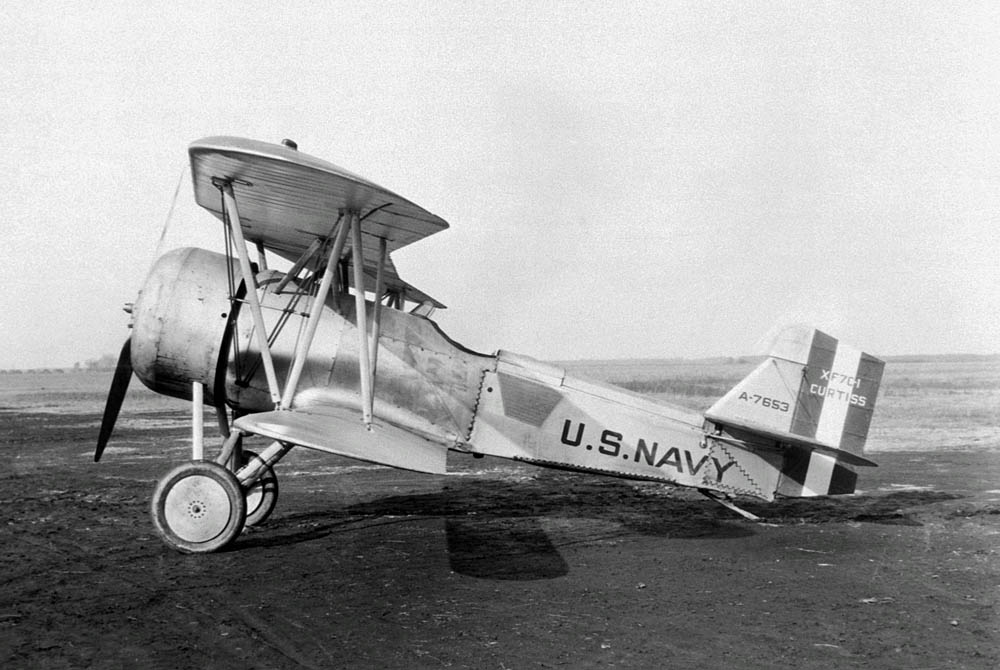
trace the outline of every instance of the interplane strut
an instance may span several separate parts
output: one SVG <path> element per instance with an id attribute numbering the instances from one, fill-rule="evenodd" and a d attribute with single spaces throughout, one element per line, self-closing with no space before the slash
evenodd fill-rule
<path id="1" fill-rule="evenodd" d="M 359 338 L 359 352 L 360 380 L 362 400 L 362 414 L 365 425 L 370 429 L 372 422 L 373 407 L 372 386 L 372 370 L 367 328 L 367 313 L 364 286 L 364 257 L 362 243 L 360 219 L 357 212 L 350 212 L 352 239 L 352 255 L 354 275 L 356 315 Z"/>
<path id="2" fill-rule="evenodd" d="M 238 256 L 242 274 L 247 287 L 247 297 L 264 366 L 271 398 L 277 408 L 281 407 L 281 395 L 274 365 L 257 290 L 258 286 L 252 268 L 240 221 L 238 209 L 231 182 L 226 180 L 218 180 L 216 184 L 222 192 L 231 233 Z"/>
<path id="3" fill-rule="evenodd" d="M 365 293 L 364 255 L 360 213 L 355 210 L 340 211 L 333 246 L 327 257 L 325 270 L 311 307 L 305 331 L 297 344 L 283 392 L 279 385 L 257 290 L 258 286 L 250 261 L 247 244 L 243 234 L 238 208 L 231 180 L 216 179 L 216 185 L 222 193 L 226 215 L 244 281 L 249 288 L 247 298 L 255 329 L 255 336 L 260 350 L 270 395 L 276 409 L 290 410 L 322 315 L 322 311 L 338 274 L 337 267 L 350 235 L 356 315 L 359 338 L 359 373 L 362 419 L 366 427 L 371 428 L 374 410 L 374 388 L 381 320 L 381 299 L 385 289 L 385 268 L 388 252 L 387 240 L 380 237 L 372 325 L 369 331 Z M 278 291 L 284 288 L 294 275 L 314 257 L 323 242 L 317 239 L 309 246 L 278 285 Z"/>
<path id="4" fill-rule="evenodd" d="M 285 408 L 290 408 L 310 348 L 317 329 L 322 312 L 334 278 L 336 274 L 337 265 L 345 243 L 348 227 L 348 223 L 345 216 L 341 215 L 333 248 L 327 259 L 327 264 L 317 293 L 312 304 L 304 337 L 299 342 L 295 353 L 293 365 L 288 377 L 282 403 Z"/>

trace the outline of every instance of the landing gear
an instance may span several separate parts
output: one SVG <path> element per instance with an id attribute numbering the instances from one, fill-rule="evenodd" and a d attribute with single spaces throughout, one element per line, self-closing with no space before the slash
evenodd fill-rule
<path id="1" fill-rule="evenodd" d="M 259 477 L 244 491 L 246 501 L 247 513 L 245 525 L 249 527 L 260 525 L 269 517 L 277 502 L 279 490 L 277 477 L 272 467 L 267 466 Z M 259 458 L 256 453 L 244 449 L 241 467 L 247 465 L 253 458 Z"/>
<path id="2" fill-rule="evenodd" d="M 234 431 L 225 441 L 218 457 L 214 462 L 200 459 L 200 449 L 194 452 L 194 459 L 171 470 L 158 484 L 154 491 L 151 509 L 154 525 L 159 535 L 168 546 L 185 553 L 206 553 L 219 550 L 234 540 L 245 528 L 262 524 L 272 512 L 278 499 L 278 481 L 272 466 L 291 449 L 293 445 L 274 442 L 259 455 L 242 448 L 242 434 Z"/>
<path id="3" fill-rule="evenodd" d="M 156 486 L 152 499 L 151 512 L 157 532 L 168 546 L 185 553 L 206 553 L 216 551 L 226 546 L 240 534 L 247 520 L 247 501 L 238 480 L 229 470 L 212 462 L 204 461 L 192 461 L 180 465 L 168 473 Z"/>

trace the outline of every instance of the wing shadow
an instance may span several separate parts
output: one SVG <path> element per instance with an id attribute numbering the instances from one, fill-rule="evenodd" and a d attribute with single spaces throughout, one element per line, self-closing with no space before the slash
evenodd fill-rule
<path id="1" fill-rule="evenodd" d="M 559 549 L 559 545 L 543 527 L 542 520 L 569 519 L 603 522 L 590 530 L 574 530 L 567 542 L 592 541 L 601 541 L 637 533 L 672 538 L 732 538 L 750 535 L 754 532 L 745 524 L 726 519 L 727 511 L 707 500 L 675 500 L 664 496 L 662 486 L 645 490 L 620 480 L 602 479 L 566 473 L 541 474 L 533 479 L 511 482 L 471 477 L 449 481 L 440 492 L 386 497 L 350 507 L 348 511 L 353 514 L 395 517 L 408 516 L 444 518 L 450 566 L 455 572 L 477 578 L 504 580 L 527 580 L 550 579 L 568 574 L 569 568 Z"/>
<path id="2" fill-rule="evenodd" d="M 552 579 L 569 574 L 568 565 L 537 518 L 527 517 L 512 519 L 483 519 L 450 517 L 445 519 L 445 525 L 449 563 L 452 571 L 475 578 L 511 581 L 524 581 Z"/>

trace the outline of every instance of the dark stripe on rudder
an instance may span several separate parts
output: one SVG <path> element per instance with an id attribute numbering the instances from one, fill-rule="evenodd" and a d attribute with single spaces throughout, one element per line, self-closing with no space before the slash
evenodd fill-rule
<path id="1" fill-rule="evenodd" d="M 856 377 L 861 380 L 859 386 L 852 390 L 852 394 L 865 398 L 865 404 L 863 408 L 859 403 L 851 405 L 847 413 L 840 448 L 853 453 L 860 455 L 867 438 L 873 414 L 877 394 L 884 368 L 884 362 L 866 354 L 862 354 Z"/>
<path id="2" fill-rule="evenodd" d="M 790 433 L 814 439 L 825 399 L 819 395 L 809 393 L 811 384 L 826 385 L 822 378 L 823 371 L 832 369 L 835 357 L 838 340 L 817 330 L 814 334 L 808 360 L 802 376 L 795 409 L 791 424 Z"/>
<path id="3" fill-rule="evenodd" d="M 780 491 L 786 495 L 800 496 L 802 487 L 806 481 L 811 455 L 811 450 L 792 447 L 785 452 L 781 473 L 786 480 L 783 484 L 787 491 Z M 793 481 L 796 486 L 790 486 Z"/>
<path id="4" fill-rule="evenodd" d="M 858 477 L 857 473 L 837 462 L 834 467 L 828 491 L 828 495 L 842 495 L 851 494 L 855 492 Z"/>

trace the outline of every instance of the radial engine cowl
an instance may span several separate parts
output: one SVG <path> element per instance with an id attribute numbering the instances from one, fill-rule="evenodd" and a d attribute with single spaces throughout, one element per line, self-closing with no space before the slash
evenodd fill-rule
<path id="1" fill-rule="evenodd" d="M 226 360 L 220 361 L 220 357 L 228 358 L 228 341 L 227 332 L 231 309 L 235 309 L 229 298 L 229 268 L 231 263 L 233 277 L 239 277 L 237 264 L 220 254 L 197 248 L 180 248 L 164 254 L 153 265 L 133 309 L 133 330 L 131 338 L 131 358 L 134 372 L 147 387 L 159 393 L 187 400 L 192 398 L 191 382 L 201 382 L 205 388 L 205 404 L 219 404 L 225 401 L 224 380 Z"/>

